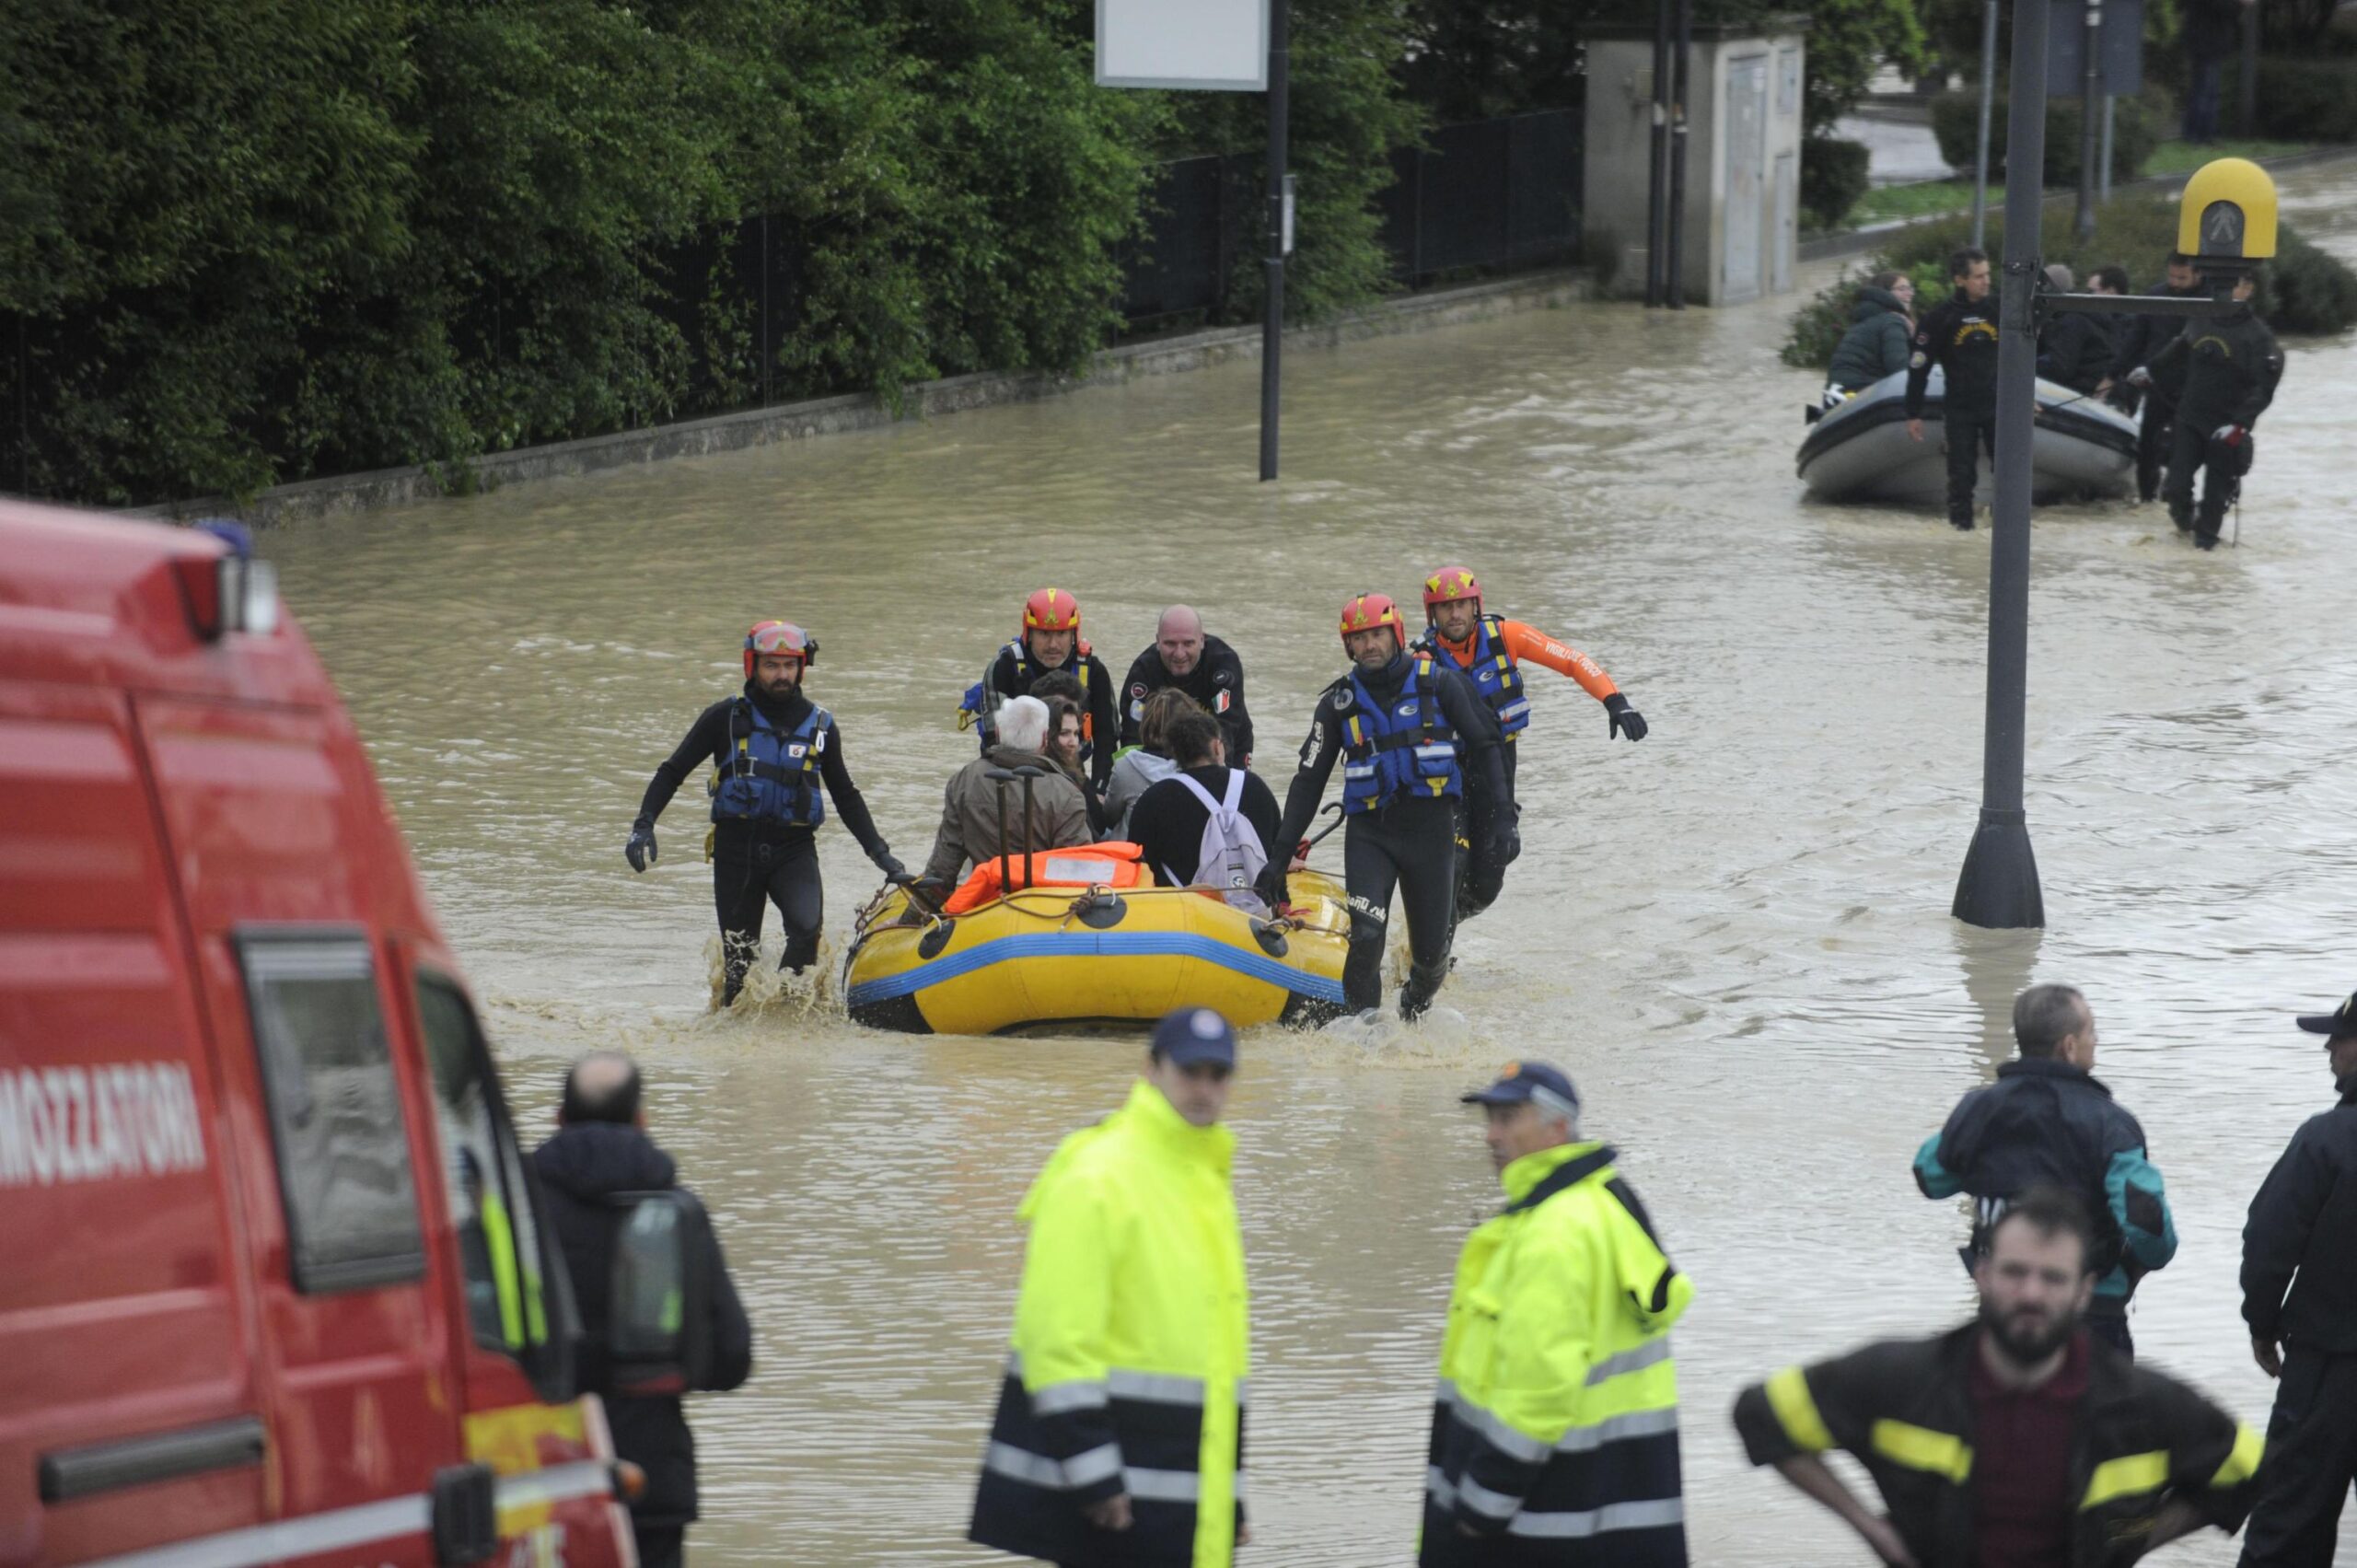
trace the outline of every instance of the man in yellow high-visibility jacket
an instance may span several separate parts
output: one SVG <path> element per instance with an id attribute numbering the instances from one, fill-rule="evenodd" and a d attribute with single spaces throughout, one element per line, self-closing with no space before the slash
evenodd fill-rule
<path id="1" fill-rule="evenodd" d="M 1145 1073 L 1123 1107 L 1097 1125 L 1065 1138 L 1018 1210 L 1030 1227 L 1009 1361 L 985 1454 L 970 1536 L 977 1543 L 1077 1568 L 1227 1568 L 1247 1532 L 1240 1464 L 1248 1351 L 1248 1299 L 1241 1240 L 1229 1181 L 1234 1135 L 1219 1122 L 1237 1059 L 1233 1029 L 1215 1011 L 1186 1007 L 1165 1017 L 1153 1032 Z"/>
<path id="2" fill-rule="evenodd" d="M 1510 1203 L 1471 1233 L 1460 1255 L 1447 1319 L 1429 1455 L 1420 1562 L 1423 1568 L 1683 1568 L 1687 1562 L 1677 1419 L 1677 1387 L 1668 1330 L 1692 1300 L 1693 1287 L 1663 1252 L 1643 1206 L 1613 1167 L 1614 1150 L 1579 1138 L 1577 1093 L 1567 1076 L 1547 1063 L 1509 1063 L 1494 1085 L 1462 1098 L 1486 1108 L 1486 1140 Z"/>

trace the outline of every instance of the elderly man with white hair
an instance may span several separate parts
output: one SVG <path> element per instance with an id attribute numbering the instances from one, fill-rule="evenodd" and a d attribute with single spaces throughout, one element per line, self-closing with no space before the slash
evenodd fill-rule
<path id="1" fill-rule="evenodd" d="M 1245 702 L 1245 676 L 1239 656 L 1222 639 L 1205 634 L 1198 611 L 1182 604 L 1166 609 L 1158 622 L 1156 643 L 1140 654 L 1130 668 L 1121 697 L 1121 742 L 1124 747 L 1139 744 L 1145 700 L 1155 691 L 1170 686 L 1184 691 L 1219 721 L 1227 759 L 1234 767 L 1249 767 L 1254 732 Z"/>
<path id="2" fill-rule="evenodd" d="M 970 867 L 999 856 L 1093 842 L 1086 802 L 1080 789 L 1045 756 L 1050 710 L 1037 698 L 1023 695 L 1002 703 L 996 714 L 997 744 L 953 775 L 945 789 L 945 806 L 933 851 L 923 873 L 924 878 L 954 886 Z M 1026 787 L 1021 782 L 1002 784 L 991 773 L 1037 770 L 1028 785 L 1029 811 L 1025 807 Z M 1006 789 L 1004 818 L 1008 841 L 1002 845 L 1000 788 Z"/>

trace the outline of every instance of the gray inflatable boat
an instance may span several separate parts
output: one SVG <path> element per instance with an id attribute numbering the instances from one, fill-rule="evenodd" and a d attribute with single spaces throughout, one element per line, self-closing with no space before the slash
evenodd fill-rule
<path id="1" fill-rule="evenodd" d="M 1939 508 L 1945 503 L 1945 461 L 1942 425 L 1943 372 L 1934 366 L 1926 386 L 1923 440 L 1914 442 L 1905 430 L 1905 370 L 1886 377 L 1813 424 L 1797 452 L 1797 472 L 1814 499 Z M 2038 381 L 2032 486 L 2035 503 L 2115 497 L 2131 492 L 2138 429 L 2133 420 L 2093 397 L 2044 379 Z M 1975 499 L 1985 505 L 1993 498 L 1990 464 L 1981 458 Z"/>

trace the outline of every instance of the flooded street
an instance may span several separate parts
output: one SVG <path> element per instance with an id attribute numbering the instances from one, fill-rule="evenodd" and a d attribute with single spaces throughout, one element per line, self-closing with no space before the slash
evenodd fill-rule
<path id="1" fill-rule="evenodd" d="M 347 695 L 540 1135 L 565 1060 L 595 1044 L 637 1052 L 651 1074 L 650 1127 L 712 1205 L 758 1334 L 753 1383 L 698 1406 L 706 1521 L 690 1537 L 699 1563 L 912 1564 L 992 1561 L 960 1541 L 1009 1322 L 1022 1240 L 1012 1210 L 1059 1135 L 1115 1106 L 1143 1049 L 1126 1041 L 904 1038 L 852 1028 L 833 1002 L 707 1015 L 713 923 L 701 789 L 691 784 L 660 823 L 660 865 L 633 877 L 621 854 L 645 779 L 704 704 L 735 689 L 743 628 L 772 614 L 801 621 L 823 645 L 810 681 L 896 854 L 914 865 L 928 849 L 946 774 L 973 754 L 952 710 L 1039 585 L 1075 592 L 1097 653 L 1118 676 L 1171 600 L 1190 601 L 1247 661 L 1260 766 L 1282 795 L 1317 691 L 1341 668 L 1335 610 L 1367 587 L 1400 597 L 1444 561 L 1472 564 L 1502 610 L 1590 652 L 1653 724 L 1644 744 L 1607 743 L 1605 714 L 1573 684 L 1537 668 L 1519 775 L 1525 852 L 1424 1026 L 1248 1035 L 1233 1109 L 1256 1338 L 1250 1465 L 1256 1562 L 1356 1565 L 1411 1560 L 1439 1322 L 1456 1246 L 1497 1191 L 1464 1090 L 1517 1054 L 1564 1064 L 1699 1295 L 1678 1333 L 1693 1559 L 1713 1567 L 1865 1561 L 1834 1519 L 1745 1462 L 1725 1414 L 1741 1383 L 1876 1334 L 1930 1332 L 1965 1310 L 1961 1210 L 1921 1199 L 1907 1170 L 1915 1147 L 2010 1050 L 2010 1000 L 2032 980 L 2084 986 L 2101 1025 L 2101 1075 L 2143 1122 L 2176 1209 L 2181 1250 L 2137 1297 L 2139 1352 L 2263 1425 L 2271 1388 L 2250 1363 L 2235 1283 L 2245 1205 L 2297 1121 L 2331 1102 L 2324 1055 L 2289 1022 L 2357 986 L 2342 877 L 2357 872 L 2357 651 L 2340 633 L 2357 591 L 2351 342 L 2293 342 L 2232 551 L 2197 556 L 2155 505 L 2040 511 L 2031 631 L 2028 808 L 2050 932 L 1976 934 L 1946 914 L 1979 802 L 1988 534 L 1956 535 L 1933 516 L 1804 506 L 1790 459 L 1818 378 L 1774 361 L 1793 298 L 1719 312 L 1585 306 L 1288 356 L 1283 483 L 1253 482 L 1258 366 L 1245 364 L 917 424 L 434 504 L 271 535 L 286 592 Z M 2343 168 L 2286 178 L 2285 212 L 2315 239 L 2357 258 L 2357 176 Z M 875 876 L 838 822 L 822 832 L 831 965 Z M 2212 1534 L 2167 1560 L 2223 1565 L 2235 1550 Z"/>

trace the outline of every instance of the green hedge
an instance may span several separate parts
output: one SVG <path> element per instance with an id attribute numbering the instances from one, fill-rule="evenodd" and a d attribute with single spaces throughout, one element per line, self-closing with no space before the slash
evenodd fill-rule
<path id="1" fill-rule="evenodd" d="M 1948 258 L 1969 239 L 1969 218 L 1960 217 L 1898 229 L 1887 247 L 1852 273 L 1813 296 L 1796 312 L 1781 357 L 1795 367 L 1820 369 L 1829 364 L 1846 327 L 1858 284 L 1866 275 L 1887 270 L 1905 270 L 1916 283 L 1918 318 L 1949 295 Z M 2042 216 L 2040 243 L 2043 261 L 2065 262 L 2082 280 L 2098 265 L 2125 265 L 2139 290 L 2154 285 L 2175 243 L 2178 206 L 2145 194 L 2130 194 L 2098 206 L 2093 238 L 2082 243 L 2073 232 L 2074 214 L 2067 203 L 2049 203 Z M 2262 317 L 2281 331 L 2328 334 L 2357 326 L 2357 273 L 2300 237 L 2286 224 L 2281 227 L 2278 259 L 2262 272 L 2257 304 Z M 1990 213 L 1985 245 L 1992 257 L 2003 257 L 2003 215 Z"/>
<path id="2" fill-rule="evenodd" d="M 2142 96 L 2119 99 L 2114 112 L 2113 179 L 2132 180 L 2175 124 L 2175 107 L 2165 91 L 2150 83 Z M 1978 152 L 1979 93 L 1977 87 L 1937 95 L 1931 104 L 1932 125 L 1943 157 L 1955 168 L 1969 177 Z M 2073 187 L 2079 180 L 2083 120 L 2077 97 L 2050 97 L 2047 112 L 2044 182 L 2048 187 Z M 2008 98 L 2002 87 L 1992 100 L 1991 130 L 1991 180 L 2003 179 L 2008 124 Z"/>
<path id="3" fill-rule="evenodd" d="M 2330 143 L 2357 143 L 2357 59 L 2340 57 L 2293 58 L 2263 55 L 2258 64 L 2257 99 L 2259 134 L 2270 137 Z M 2227 114 L 2233 113 L 2230 79 Z"/>
<path id="4" fill-rule="evenodd" d="M 1829 137 L 1810 137 L 1803 141 L 1800 169 L 1800 200 L 1805 226 L 1820 231 L 1839 228 L 1853 208 L 1870 189 L 1870 150 L 1864 143 Z"/>

